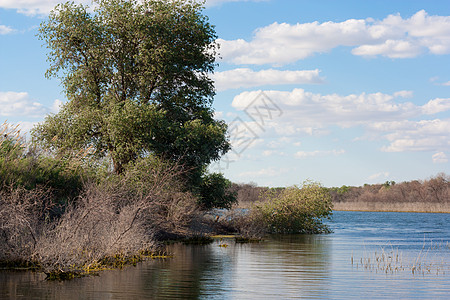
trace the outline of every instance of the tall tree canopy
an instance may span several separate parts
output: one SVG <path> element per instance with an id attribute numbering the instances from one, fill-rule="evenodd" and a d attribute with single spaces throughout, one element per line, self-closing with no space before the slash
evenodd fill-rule
<path id="1" fill-rule="evenodd" d="M 217 159 L 230 149 L 226 124 L 213 118 L 212 100 L 214 95 L 213 81 L 207 76 L 215 68 L 216 36 L 214 28 L 202 13 L 202 6 L 195 1 L 169 0 L 98 0 L 92 13 L 87 6 L 71 3 L 59 4 L 50 14 L 48 20 L 40 25 L 39 36 L 49 49 L 48 60 L 51 64 L 45 76 L 60 78 L 68 100 L 57 114 L 48 116 L 43 123 L 36 127 L 33 134 L 36 139 L 60 155 L 64 155 L 88 149 L 99 157 L 107 155 L 111 158 L 115 173 L 121 173 L 128 162 L 151 153 L 178 162 L 198 173 L 210 162 Z"/>

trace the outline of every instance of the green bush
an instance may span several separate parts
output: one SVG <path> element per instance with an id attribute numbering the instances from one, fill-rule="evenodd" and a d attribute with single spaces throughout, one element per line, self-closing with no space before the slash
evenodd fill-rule
<path id="1" fill-rule="evenodd" d="M 253 208 L 251 213 L 257 221 L 265 225 L 268 232 L 273 233 L 306 233 L 310 234 L 317 233 L 326 233 L 330 232 L 328 227 L 323 223 L 323 219 L 330 218 L 332 211 L 332 205 L 330 193 L 317 182 L 308 181 L 303 183 L 301 187 L 297 186 L 289 187 L 278 193 L 270 189 L 263 197 L 267 199 Z"/>
<path id="2" fill-rule="evenodd" d="M 0 191 L 7 190 L 11 188 L 23 188 L 30 191 L 41 188 L 48 190 L 54 203 L 63 203 L 78 196 L 86 179 L 94 176 L 94 168 L 90 167 L 84 162 L 85 158 L 80 156 L 64 159 L 59 159 L 41 154 L 43 151 L 34 145 L 27 143 L 17 126 L 13 127 L 5 122 L 0 127 Z"/>
<path id="3" fill-rule="evenodd" d="M 231 208 L 232 204 L 237 201 L 237 194 L 231 190 L 232 183 L 221 174 L 219 173 L 213 173 L 211 174 L 207 174 L 202 177 L 202 182 L 200 186 L 200 200 L 202 208 L 206 209 L 219 208 Z"/>

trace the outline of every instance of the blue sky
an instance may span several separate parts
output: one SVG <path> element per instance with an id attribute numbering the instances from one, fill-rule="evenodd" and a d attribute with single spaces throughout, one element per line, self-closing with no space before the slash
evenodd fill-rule
<path id="1" fill-rule="evenodd" d="M 217 117 L 229 122 L 231 140 L 234 147 L 221 161 L 210 166 L 211 171 L 219 171 L 234 182 L 254 182 L 259 185 L 282 186 L 298 184 L 307 179 L 318 181 L 327 186 L 356 185 L 394 181 L 398 182 L 428 178 L 441 172 L 450 173 L 450 3 L 446 0 L 421 1 L 407 0 L 348 1 L 324 0 L 309 1 L 293 0 L 240 1 L 212 0 L 206 2 L 205 13 L 216 27 L 220 49 L 219 65 L 213 76 L 217 90 L 214 105 Z M 57 112 L 59 106 L 65 99 L 57 79 L 48 80 L 43 76 L 47 67 L 46 50 L 36 36 L 38 26 L 58 1 L 30 0 L 0 0 L 0 122 L 20 123 L 26 131 L 48 114 Z M 74 2 L 90 4 L 90 0 Z"/>

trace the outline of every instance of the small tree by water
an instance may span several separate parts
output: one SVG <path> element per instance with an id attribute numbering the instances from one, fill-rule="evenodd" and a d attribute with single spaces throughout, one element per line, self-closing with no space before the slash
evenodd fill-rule
<path id="1" fill-rule="evenodd" d="M 266 226 L 268 231 L 272 233 L 326 233 L 330 232 L 328 226 L 323 223 L 323 219 L 330 218 L 332 211 L 332 205 L 330 193 L 317 182 L 306 181 L 300 186 L 296 185 L 285 189 L 277 193 L 271 189 L 262 196 L 267 200 L 256 205 L 253 210 L 254 218 Z"/>

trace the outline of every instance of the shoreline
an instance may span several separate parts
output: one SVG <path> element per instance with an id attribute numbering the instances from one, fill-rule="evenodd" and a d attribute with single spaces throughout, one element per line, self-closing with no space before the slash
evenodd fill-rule
<path id="1" fill-rule="evenodd" d="M 425 203 L 421 202 L 405 203 L 397 202 L 399 203 L 361 202 L 347 202 L 345 203 L 340 202 L 336 203 L 333 203 L 333 211 L 350 211 L 373 212 L 394 212 L 417 213 L 450 213 L 450 204 L 434 203 Z"/>
<path id="2" fill-rule="evenodd" d="M 391 210 L 367 210 L 349 209 L 333 209 L 333 211 L 343 211 L 362 212 L 388 212 L 407 213 L 427 213 L 446 214 L 450 214 L 450 212 L 446 211 L 432 211 L 434 212 L 426 211 L 409 211 Z"/>

